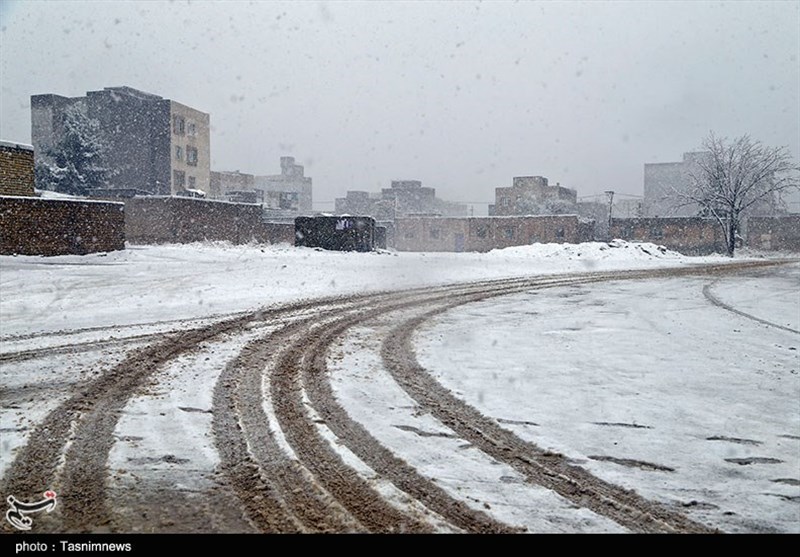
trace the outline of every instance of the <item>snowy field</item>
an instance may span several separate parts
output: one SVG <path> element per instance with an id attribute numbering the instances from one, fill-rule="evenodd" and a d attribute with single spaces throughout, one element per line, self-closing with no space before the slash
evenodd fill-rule
<path id="1" fill-rule="evenodd" d="M 0 336 L 89 328 L 221 315 L 298 299 L 537 274 L 551 274 L 564 272 L 658 267 L 727 260 L 722 257 L 686 258 L 672 252 L 661 253 L 655 245 L 619 243 L 615 249 L 604 243 L 570 244 L 544 244 L 499 250 L 487 253 L 342 253 L 287 246 L 234 246 L 227 243 L 153 246 L 131 246 L 123 251 L 81 256 L 38 257 L 30 256 L 0 256 Z"/>
<path id="2" fill-rule="evenodd" d="M 800 263 L 741 276 L 669 278 L 581 285 L 527 292 L 457 307 L 426 323 L 414 336 L 418 361 L 457 396 L 527 441 L 560 453 L 597 476 L 687 513 L 694 520 L 729 532 L 800 532 L 800 334 L 800 274 Z M 140 326 L 174 328 L 177 319 L 205 320 L 298 299 L 540 274 L 677 267 L 730 261 L 723 257 L 689 258 L 651 245 L 617 242 L 573 245 L 534 245 L 485 253 L 338 253 L 286 246 L 234 246 L 226 244 L 135 246 L 121 252 L 67 257 L 0 257 L 0 349 L 46 346 L 46 333 L 82 329 L 80 340 L 92 340 L 96 328 Z M 379 354 L 365 340 L 383 325 L 379 321 L 349 331 L 329 363 L 336 395 L 352 417 L 366 426 L 375 438 L 443 488 L 503 522 L 535 532 L 617 532 L 621 527 L 540 487 L 525 484 L 516 472 L 469 448 L 430 415 L 411 415 L 412 402 L 381 367 Z M 178 359 L 152 385 L 159 396 L 134 396 L 116 428 L 117 443 L 110 454 L 111 487 L 126 488 L 125 468 L 147 480 L 153 466 L 136 469 L 136 455 L 171 451 L 175 461 L 192 462 L 192 468 L 168 467 L 176 482 L 201 486 L 210 481 L 218 459 L 210 442 L 210 414 L 184 410 L 210 408 L 211 391 L 222 367 L 248 340 L 243 337 Z M 36 401 L 34 405 L 1 408 L 0 475 L 7 469 L 26 437 L 23 419 L 33 424 L 59 401 Z M 0 387 L 15 387 L 37 374 L 68 382 L 64 369 L 90 379 L 99 363 L 85 356 L 72 366 L 68 354 L 61 366 L 37 367 L 35 361 L 2 365 Z M 398 497 L 388 485 L 383 488 L 387 498 Z"/>

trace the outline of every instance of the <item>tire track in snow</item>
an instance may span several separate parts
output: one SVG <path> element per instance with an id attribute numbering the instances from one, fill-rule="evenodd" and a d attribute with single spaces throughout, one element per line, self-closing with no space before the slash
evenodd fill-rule
<path id="1" fill-rule="evenodd" d="M 311 314 L 326 306 L 371 300 L 386 300 L 377 294 L 333 298 L 270 308 L 178 333 L 168 339 L 134 351 L 121 363 L 88 384 L 84 389 L 61 404 L 38 425 L 2 479 L 2 491 L 22 499 L 38 495 L 43 489 L 54 488 L 60 495 L 61 503 L 51 515 L 37 517 L 37 530 L 45 532 L 72 531 L 99 531 L 112 523 L 113 511 L 106 504 L 106 482 L 108 454 L 114 442 L 114 430 L 121 411 L 130 397 L 167 362 L 223 334 L 234 334 L 251 324 L 311 310 Z M 295 386 L 298 379 L 315 371 L 311 368 L 297 373 L 306 355 L 305 346 L 294 344 L 278 358 L 278 370 L 284 372 L 272 385 L 272 394 L 287 395 L 288 404 L 283 415 L 285 421 L 290 413 L 298 420 L 306 420 L 305 430 L 314 428 L 303 408 L 302 391 Z M 487 281 L 454 287 L 423 288 L 394 295 L 410 296 L 426 292 L 444 296 L 458 296 L 459 290 L 517 285 L 521 289 L 528 288 L 531 280 L 558 282 L 565 278 L 549 276 L 523 280 Z M 582 277 L 630 278 L 714 273 L 714 267 L 703 268 L 620 273 L 582 274 Z M 289 531 L 295 525 L 282 508 L 277 508 L 275 520 Z M 317 471 L 323 479 L 342 474 L 341 469 L 322 466 Z M 237 472 L 240 476 L 257 474 L 260 470 L 251 468 Z M 416 302 L 427 309 L 430 301 L 423 296 Z M 716 266 L 727 271 L 748 264 Z M 293 448 L 307 435 L 298 433 Z M 378 305 L 373 308 L 377 314 L 388 307 Z M 324 347 L 321 343 L 315 350 L 319 355 Z M 331 312 L 340 313 L 342 308 L 335 308 Z M 761 262 L 750 266 L 774 264 Z M 244 452 L 250 451 L 245 443 Z"/>

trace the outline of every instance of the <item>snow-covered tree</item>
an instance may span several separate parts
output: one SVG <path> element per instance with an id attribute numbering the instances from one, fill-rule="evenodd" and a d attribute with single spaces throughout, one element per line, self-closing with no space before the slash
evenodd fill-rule
<path id="1" fill-rule="evenodd" d="M 701 215 L 715 218 L 723 230 L 728 255 L 733 256 L 741 227 L 741 219 L 756 206 L 772 205 L 780 201 L 781 193 L 799 187 L 797 167 L 785 147 L 768 147 L 746 135 L 729 141 L 725 138 L 718 137 L 712 132 L 703 141 L 702 147 L 708 155 L 698 158 L 696 170 L 690 172 L 689 188 L 684 191 L 674 190 L 673 195 L 678 206 L 698 204 Z"/>
<path id="2" fill-rule="evenodd" d="M 87 195 L 91 189 L 105 186 L 108 173 L 102 162 L 104 150 L 100 137 L 99 122 L 90 118 L 77 105 L 66 108 L 64 115 L 64 132 L 60 141 L 46 153 L 53 159 L 53 164 L 39 160 L 35 169 L 37 188 L 75 195 Z"/>

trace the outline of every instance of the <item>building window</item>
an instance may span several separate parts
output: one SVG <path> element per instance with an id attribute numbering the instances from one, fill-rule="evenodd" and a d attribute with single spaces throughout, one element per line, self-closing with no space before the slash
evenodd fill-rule
<path id="1" fill-rule="evenodd" d="M 186 181 L 185 179 L 186 177 L 185 172 L 176 170 L 173 173 L 173 181 L 175 189 L 181 189 L 185 188 Z"/>
<path id="2" fill-rule="evenodd" d="M 565 235 L 565 229 L 563 227 L 556 229 L 555 235 L 556 239 L 564 239 Z"/>
<path id="3" fill-rule="evenodd" d="M 479 238 L 486 238 L 487 234 L 487 227 L 485 226 L 481 226 L 477 228 L 476 232 L 476 236 Z"/>
<path id="4" fill-rule="evenodd" d="M 280 192 L 279 209 L 290 210 L 299 210 L 299 197 L 297 192 Z"/>
<path id="5" fill-rule="evenodd" d="M 188 179 L 188 185 L 189 189 L 196 189 L 196 177 L 192 176 L 189 176 Z"/>
<path id="6" fill-rule="evenodd" d="M 175 146 L 175 156 L 176 160 L 181 161 L 183 161 L 183 150 L 181 146 Z"/>
<path id="7" fill-rule="evenodd" d="M 662 239 L 663 237 L 663 229 L 659 226 L 655 226 L 650 229 L 650 238 L 653 239 Z"/>
<path id="8" fill-rule="evenodd" d="M 436 228 L 430 230 L 430 237 L 433 239 L 439 239 L 440 237 L 440 229 Z"/>
<path id="9" fill-rule="evenodd" d="M 509 205 L 509 198 L 505 197 L 501 197 L 500 202 L 500 206 L 504 207 L 508 207 Z"/>
<path id="10" fill-rule="evenodd" d="M 185 120 L 183 116 L 175 115 L 173 118 L 173 133 L 180 135 L 185 135 Z"/>
<path id="11" fill-rule="evenodd" d="M 514 239 L 514 228 L 510 227 L 506 227 L 505 229 L 504 227 L 504 235 L 505 239 L 512 240 Z"/>
<path id="12" fill-rule="evenodd" d="M 186 151 L 186 161 L 188 165 L 197 166 L 198 162 L 198 152 L 195 147 L 187 146 Z"/>
<path id="13" fill-rule="evenodd" d="M 187 134 L 190 136 L 195 136 L 196 134 L 196 126 L 195 122 L 194 122 L 189 121 L 187 125 Z"/>

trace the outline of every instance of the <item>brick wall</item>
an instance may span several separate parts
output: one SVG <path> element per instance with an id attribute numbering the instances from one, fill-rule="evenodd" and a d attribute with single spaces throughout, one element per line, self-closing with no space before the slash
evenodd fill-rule
<path id="1" fill-rule="evenodd" d="M 800 252 L 800 215 L 796 214 L 777 217 L 748 217 L 747 222 L 747 245 L 753 248 L 767 250 L 776 250 L 796 252 Z"/>
<path id="2" fill-rule="evenodd" d="M 494 249 L 538 243 L 576 243 L 592 240 L 594 233 L 593 223 L 582 222 L 574 215 L 555 216 L 479 217 L 444 218 L 432 217 L 409 217 L 396 219 L 395 224 L 394 245 L 398 251 L 464 251 L 485 252 Z"/>
<path id="3" fill-rule="evenodd" d="M 725 241 L 719 225 L 715 220 L 696 217 L 670 217 L 666 218 L 647 218 L 613 219 L 610 229 L 610 237 L 631 241 L 649 242 L 663 246 L 686 255 L 704 255 L 712 253 L 725 253 Z"/>
<path id="4" fill-rule="evenodd" d="M 32 147 L 25 145 L 4 142 L 0 140 L 0 195 L 9 195 L 34 196 L 34 152 Z"/>
<path id="5" fill-rule="evenodd" d="M 271 224 L 262 222 L 262 210 L 260 205 L 240 204 L 179 197 L 137 197 L 125 200 L 125 227 L 127 241 L 137 244 L 186 243 L 206 240 L 217 241 L 228 241 L 238 245 L 252 241 L 264 243 L 294 243 L 294 224 Z"/>
<path id="6" fill-rule="evenodd" d="M 125 248 L 124 223 L 124 208 L 123 204 L 86 201 L 60 200 L 10 196 L 0 196 L 0 254 L 41 255 L 49 256 L 71 254 L 83 254 L 119 250 Z"/>

